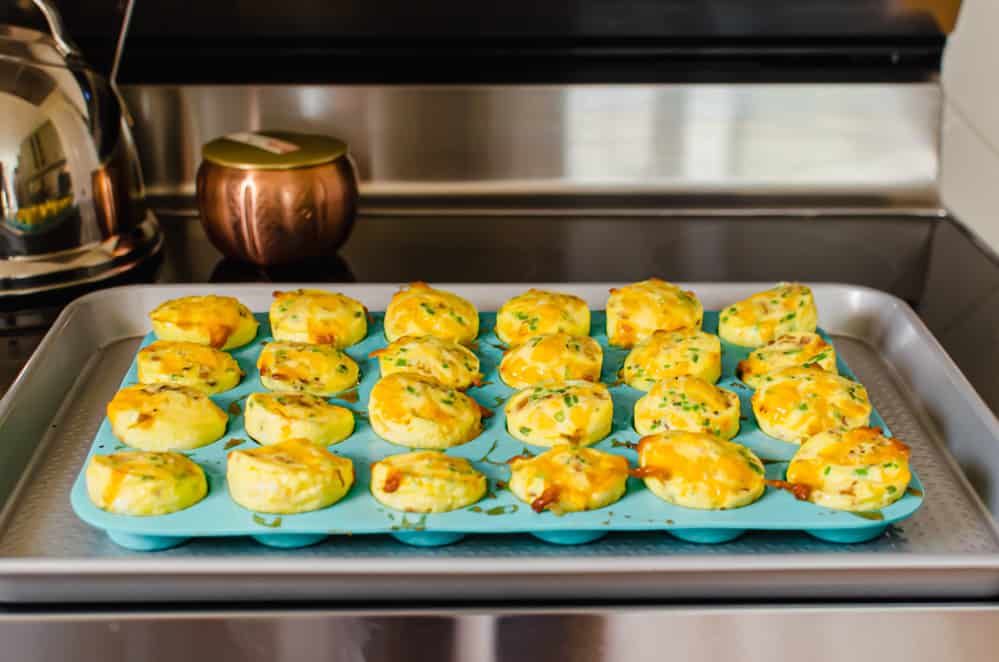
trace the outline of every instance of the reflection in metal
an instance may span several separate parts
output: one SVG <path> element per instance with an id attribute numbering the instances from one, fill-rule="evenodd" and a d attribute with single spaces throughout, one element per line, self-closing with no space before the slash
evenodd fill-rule
<path id="1" fill-rule="evenodd" d="M 824 196 L 835 205 L 936 208 L 937 145 L 940 93 L 936 84 L 803 85 L 690 85 L 458 86 L 135 86 L 123 90 L 136 116 L 135 132 L 150 190 L 162 194 L 192 193 L 202 143 L 232 131 L 272 128 L 335 135 L 349 143 L 358 163 L 362 195 L 585 194 L 644 192 L 674 196 L 714 196 L 706 204 L 717 207 L 722 196 Z"/>
<path id="2" fill-rule="evenodd" d="M 226 255 L 262 266 L 293 263 L 334 253 L 348 237 L 354 223 L 358 196 L 356 176 L 351 158 L 345 155 L 325 163 L 287 169 L 235 168 L 205 160 L 198 171 L 198 196 L 202 222 L 213 244 Z"/>
<path id="3" fill-rule="evenodd" d="M 130 262 L 135 263 L 154 251 L 159 241 L 155 220 L 146 211 L 137 158 L 117 100 L 107 80 L 78 60 L 68 39 L 57 40 L 33 30 L 6 26 L 0 27 L 0 108 L 5 122 L 0 137 L 0 297 L 57 287 L 112 275 Z"/>
<path id="4" fill-rule="evenodd" d="M 507 605 L 467 609 L 449 607 L 394 611 L 303 610 L 71 613 L 36 613 L 27 618 L 14 615 L 0 616 L 0 635 L 11 660 L 99 662 L 155 662 L 239 660 L 243 662 L 298 662 L 305 659 L 335 662 L 431 661 L 520 662 L 598 662 L 670 660 L 773 662 L 783 660 L 822 662 L 861 659 L 895 662 L 928 659 L 956 662 L 981 662 L 994 659 L 999 610 L 993 605 L 967 606 L 874 606 L 850 604 L 838 606 L 795 605 L 768 607 L 750 606 L 632 607 L 613 605 L 598 609 L 551 608 L 519 609 Z"/>

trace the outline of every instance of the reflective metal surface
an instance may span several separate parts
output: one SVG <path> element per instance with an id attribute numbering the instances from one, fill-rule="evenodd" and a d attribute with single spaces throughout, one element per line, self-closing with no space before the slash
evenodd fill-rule
<path id="1" fill-rule="evenodd" d="M 916 514 L 874 541 L 855 545 L 827 544 L 802 533 L 755 531 L 722 546 L 687 543 L 656 532 L 610 535 L 599 541 L 569 548 L 541 543 L 529 535 L 479 535 L 442 548 L 411 547 L 385 536 L 339 535 L 305 549 L 269 549 L 248 538 L 205 538 L 149 555 L 117 547 L 104 533 L 81 522 L 64 497 L 77 477 L 91 438 L 148 325 L 146 312 L 165 300 L 185 294 L 223 293 L 238 297 L 253 310 L 265 310 L 272 300 L 273 284 L 265 284 L 140 286 L 95 293 L 74 302 L 42 343 L 23 376 L 0 403 L 0 438 L 6 439 L 0 471 L 0 601 L 18 604 L 60 601 L 121 604 L 147 601 L 151 595 L 162 601 L 271 601 L 422 604 L 445 600 L 533 601 L 688 600 L 860 599 L 993 599 L 999 595 L 999 529 L 949 455 L 948 446 L 961 449 L 966 461 L 995 462 L 999 423 L 943 354 L 910 309 L 895 297 L 859 286 L 812 284 L 825 329 L 834 336 L 837 348 L 867 388 L 890 429 L 912 447 L 912 464 L 931 497 Z M 495 310 L 525 284 L 443 284 L 485 310 Z M 766 283 L 689 283 L 710 310 L 765 288 Z M 336 286 L 376 310 L 383 310 L 399 286 L 393 283 Z M 582 297 L 595 310 L 605 302 L 610 283 L 558 285 Z M 927 420 L 943 424 L 938 432 Z"/>
<path id="2" fill-rule="evenodd" d="M 375 610 L 258 611 L 34 614 L 29 617 L 0 617 L 0 632 L 7 659 L 46 662 L 170 662 L 183 661 L 297 662 L 316 659 L 337 662 L 427 661 L 524 662 L 602 662 L 660 660 L 775 662 L 808 660 L 812 662 L 945 660 L 949 662 L 984 662 L 992 659 L 999 642 L 999 607 L 945 605 L 934 607 L 906 605 L 874 609 L 858 605 L 830 606 L 793 605 L 782 607 L 632 607 L 609 605 L 604 608 L 565 609 L 543 608 L 519 610 L 501 606 L 467 609 L 441 608 L 409 611 Z"/>
<path id="3" fill-rule="evenodd" d="M 270 127 L 335 135 L 348 142 L 358 162 L 362 196 L 370 196 L 571 193 L 584 195 L 654 193 L 666 195 L 663 206 L 742 207 L 759 198 L 821 196 L 825 206 L 936 209 L 937 143 L 940 97 L 936 84 L 804 85 L 690 85 L 448 86 L 127 86 L 124 91 L 137 121 L 135 133 L 150 191 L 162 194 L 192 193 L 202 143 L 229 132 Z"/>
<path id="4" fill-rule="evenodd" d="M 81 62 L 65 37 L 54 40 L 41 32 L 0 25 L 0 110 L 5 120 L 0 135 L 0 297 L 81 283 L 80 267 L 88 269 L 84 278 L 112 277 L 124 261 L 134 263 L 155 251 L 159 240 L 155 219 L 146 213 L 138 161 L 115 94 L 107 80 Z"/>
<path id="5" fill-rule="evenodd" d="M 292 263 L 335 253 L 348 237 L 354 224 L 358 196 L 356 175 L 352 160 L 346 154 L 329 162 L 290 169 L 237 168 L 219 164 L 206 159 L 198 170 L 198 198 L 201 221 L 212 243 L 228 257 L 264 266 Z"/>

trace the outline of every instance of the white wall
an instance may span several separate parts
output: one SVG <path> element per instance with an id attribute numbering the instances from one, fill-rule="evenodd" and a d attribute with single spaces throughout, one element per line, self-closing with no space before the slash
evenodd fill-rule
<path id="1" fill-rule="evenodd" d="M 945 206 L 994 250 L 999 251 L 999 71 L 999 0 L 964 0 L 956 28 L 949 40 L 944 57 L 942 81 L 945 94 L 945 105 L 941 130 L 941 197 Z"/>

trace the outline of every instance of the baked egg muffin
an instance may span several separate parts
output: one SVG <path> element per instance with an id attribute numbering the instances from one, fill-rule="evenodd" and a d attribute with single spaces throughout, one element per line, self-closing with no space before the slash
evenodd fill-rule
<path id="1" fill-rule="evenodd" d="M 673 284 L 656 278 L 613 289 L 606 305 L 606 319 L 608 340 L 611 345 L 630 348 L 649 337 L 656 331 L 673 331 L 681 329 L 700 329 L 703 321 L 703 307 L 693 291 L 685 291 Z"/>
<path id="2" fill-rule="evenodd" d="M 395 510 L 420 513 L 436 513 L 452 511 L 474 504 L 487 493 L 487 479 L 464 458 L 452 457 L 438 451 L 420 451 L 389 456 L 371 465 L 371 492 L 377 501 Z"/>
<path id="3" fill-rule="evenodd" d="M 515 458 L 510 461 L 511 475 L 507 485 L 512 493 L 538 513 L 549 510 L 558 515 L 566 513 L 600 509 L 617 501 L 625 494 L 629 468 L 627 460 L 621 456 L 589 448 L 567 445 L 559 445 L 537 456 L 529 458 Z"/>
<path id="4" fill-rule="evenodd" d="M 456 389 L 448 388 L 431 378 L 414 373 L 396 373 L 381 378 L 372 389 L 368 403 L 369 419 L 374 432 L 389 442 L 408 447 L 427 449 L 444 449 L 465 443 L 477 437 L 481 431 L 482 409 L 474 399 Z"/>
<path id="5" fill-rule="evenodd" d="M 275 340 L 332 345 L 339 348 L 349 347 L 363 340 L 367 334 L 367 311 L 361 303 L 343 294 L 314 289 L 299 289 L 287 292 L 275 291 L 269 315 L 272 334 Z"/>
<path id="6" fill-rule="evenodd" d="M 164 340 L 192 342 L 224 350 L 232 349 L 248 344 L 255 338 L 259 325 L 248 308 L 233 297 L 208 295 L 183 297 L 162 303 L 150 313 L 152 327 L 158 339 Z"/>
<path id="7" fill-rule="evenodd" d="M 879 428 L 862 427 L 849 430 L 832 430 L 820 433 L 807 439 L 797 451 L 787 469 L 786 480 L 793 486 L 803 487 L 805 492 L 795 491 L 817 505 L 840 510 L 857 511 L 875 510 L 888 506 L 903 496 L 911 478 L 909 463 L 910 448 L 897 439 L 884 436 Z"/>
<path id="8" fill-rule="evenodd" d="M 868 425 L 872 409 L 866 389 L 860 384 L 844 377 L 827 372 L 817 367 L 793 367 L 765 375 L 761 384 L 752 397 L 752 407 L 760 428 L 766 434 L 779 440 L 798 443 L 818 433 L 837 428 L 851 429 Z"/>
<path id="9" fill-rule="evenodd" d="M 478 335 L 479 327 L 478 311 L 471 303 L 454 293 L 435 289 L 422 282 L 414 282 L 409 287 L 396 293 L 392 298 L 387 308 L 384 319 L 385 338 L 391 343 L 405 336 L 432 336 L 462 344 L 471 344 Z"/>
<path id="10" fill-rule="evenodd" d="M 116 514 L 136 516 L 151 516 L 167 514 L 185 509 L 199 502 L 207 493 L 207 481 L 202 468 L 183 454 L 170 452 L 125 451 L 106 455 L 96 455 L 91 458 L 85 473 L 86 488 L 91 501 L 100 509 Z"/>
<path id="11" fill-rule="evenodd" d="M 143 384 L 164 383 L 190 387 L 210 395 L 217 394 L 231 389 L 238 385 L 243 374 L 237 362 L 230 354 L 205 345 L 190 342 L 161 340 L 154 342 L 140 350 L 137 357 L 138 381 Z"/>
<path id="12" fill-rule="evenodd" d="M 234 502 L 246 509 L 263 513 L 288 514 L 308 512 L 327 507 L 341 500 L 356 480 L 352 460 L 334 454 L 304 439 L 291 439 L 279 443 L 245 450 L 235 450 L 228 453 L 226 479 L 229 493 Z"/>
<path id="13" fill-rule="evenodd" d="M 161 384 L 140 384 L 122 388 L 107 405 L 107 416 L 115 436 L 128 446 L 148 451 L 189 450 L 201 447 L 216 441 L 224 435 L 228 419 L 227 414 L 212 402 L 207 395 L 190 387 Z"/>
<path id="14" fill-rule="evenodd" d="M 759 347 L 789 333 L 804 332 L 812 333 L 816 330 L 818 315 L 812 292 L 809 287 L 799 283 L 780 283 L 775 288 L 755 294 L 722 310 L 719 317 L 719 336 L 728 342 L 745 347 Z"/>
<path id="15" fill-rule="evenodd" d="M 647 392 L 656 382 L 673 377 L 687 375 L 697 377 L 710 383 L 716 382 L 721 374 L 721 345 L 718 336 L 701 331 L 689 329 L 674 332 L 658 331 L 634 347 L 626 357 L 620 376 L 627 385 Z"/>
<path id="16" fill-rule="evenodd" d="M 329 403 L 323 398 L 305 393 L 253 393 L 247 399 L 244 410 L 244 426 L 248 435 L 260 444 L 270 445 L 297 438 L 304 439 L 322 447 L 341 442 L 352 434 L 355 423 L 353 414 L 350 409 Z"/>
<path id="17" fill-rule="evenodd" d="M 513 388 L 519 389 L 545 382 L 578 380 L 598 382 L 601 374 L 603 355 L 602 349 L 597 341 L 588 336 L 575 336 L 563 333 L 536 336 L 505 353 L 499 367 L 499 375 L 503 382 Z"/>
<path id="18" fill-rule="evenodd" d="M 405 336 L 391 343 L 387 347 L 373 351 L 369 356 L 378 358 L 382 377 L 401 372 L 417 373 L 434 379 L 445 386 L 463 391 L 480 384 L 482 378 L 479 359 L 471 350 L 457 343 L 432 336 L 409 337 Z"/>
<path id="19" fill-rule="evenodd" d="M 258 358 L 257 365 L 262 385 L 269 390 L 283 392 L 297 392 L 329 397 L 358 385 L 360 376 L 359 367 L 347 354 L 333 346 L 281 341 L 266 343 Z"/>
<path id="20" fill-rule="evenodd" d="M 637 432 L 644 435 L 674 430 L 695 432 L 709 434 L 728 440 L 736 436 L 740 427 L 740 402 L 737 393 L 718 387 L 697 377 L 689 376 L 680 376 L 658 382 L 642 397 L 636 402 L 634 409 L 634 425 Z"/>
<path id="21" fill-rule="evenodd" d="M 550 447 L 562 444 L 586 446 L 598 442 L 609 434 L 612 428 L 613 404 L 611 396 L 605 384 L 582 381 L 546 383 L 524 389 L 512 396 L 505 406 L 506 423 L 509 434 L 515 438 L 533 445 Z"/>
<path id="22" fill-rule="evenodd" d="M 757 389 L 765 375 L 790 367 L 815 366 L 832 373 L 837 373 L 835 348 L 816 333 L 804 332 L 783 335 L 750 353 L 746 359 L 738 363 L 736 374 L 744 383 Z"/>
<path id="23" fill-rule="evenodd" d="M 501 341 L 515 347 L 535 335 L 546 334 L 566 334 L 574 336 L 588 336 L 590 329 L 590 311 L 584 300 L 576 296 L 531 288 L 526 292 L 510 299 L 501 306 L 496 317 L 495 333 Z"/>
<path id="24" fill-rule="evenodd" d="M 757 500 L 765 491 L 764 466 L 758 457 L 746 447 L 708 434 L 683 431 L 671 431 L 647 436 L 641 439 L 638 447 L 639 469 L 634 473 L 642 478 L 649 490 L 658 497 L 677 506 L 694 509 L 717 510 L 743 507 Z"/>

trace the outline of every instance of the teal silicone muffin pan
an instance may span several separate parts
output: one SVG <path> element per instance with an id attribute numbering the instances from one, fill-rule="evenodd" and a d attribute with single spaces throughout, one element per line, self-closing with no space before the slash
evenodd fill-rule
<path id="1" fill-rule="evenodd" d="M 482 313 L 477 351 L 485 377 L 483 385 L 468 392 L 482 405 L 494 411 L 479 437 L 446 453 L 466 458 L 490 479 L 488 496 L 473 506 L 447 513 L 419 514 L 397 512 L 383 506 L 369 494 L 370 464 L 386 456 L 412 450 L 391 444 L 375 435 L 365 417 L 369 392 L 380 376 L 377 360 L 368 357 L 369 352 L 385 346 L 381 314 L 374 314 L 366 339 L 345 351 L 361 366 L 362 378 L 355 397 L 330 399 L 355 411 L 357 426 L 351 437 L 329 449 L 354 461 L 357 480 L 345 499 L 327 508 L 304 514 L 273 516 L 247 511 L 228 497 L 225 479 L 226 453 L 255 446 L 243 429 L 242 404 L 249 393 L 263 391 L 255 365 L 260 350 L 271 337 L 266 314 L 257 314 L 261 326 L 255 342 L 231 352 L 247 375 L 236 388 L 212 398 L 230 417 L 227 434 L 213 444 L 185 453 L 205 470 L 210 491 L 201 502 L 185 510 L 163 516 L 139 517 L 112 514 L 98 509 L 88 498 L 82 467 L 70 495 L 75 513 L 90 525 L 105 530 L 115 543 L 131 549 L 148 551 L 173 547 L 193 537 L 249 536 L 266 545 L 283 548 L 303 547 L 337 535 L 386 534 L 411 545 L 434 546 L 455 543 L 468 534 L 526 533 L 553 544 L 580 544 L 617 531 L 662 531 L 685 541 L 723 544 L 751 530 L 804 531 L 821 540 L 840 543 L 859 543 L 880 536 L 890 525 L 911 516 L 923 502 L 922 486 L 915 474 L 904 497 L 880 511 L 860 514 L 827 509 L 795 499 L 790 493 L 769 487 L 757 502 L 742 508 L 720 511 L 685 509 L 662 501 L 646 489 L 642 481 L 629 477 L 627 493 L 620 501 L 599 510 L 558 516 L 548 511 L 539 514 L 500 486 L 510 475 L 504 460 L 525 452 L 539 453 L 546 449 L 526 445 L 507 434 L 503 406 L 514 390 L 504 385 L 497 375 L 503 347 L 493 333 L 495 313 Z M 736 441 L 752 449 L 765 463 L 767 479 L 783 479 L 788 462 L 799 446 L 765 436 L 756 425 L 750 403 L 752 390 L 735 377 L 735 367 L 751 350 L 722 342 L 722 376 L 717 384 L 739 394 L 743 420 Z M 632 410 L 642 392 L 617 382 L 617 374 L 628 351 L 608 346 L 603 312 L 593 312 L 591 333 L 605 351 L 601 380 L 609 386 L 615 403 L 612 434 L 592 447 L 625 456 L 634 466 L 638 455 L 628 446 L 640 438 L 632 426 Z M 106 418 L 100 426 L 87 457 L 127 449 L 115 437 Z M 706 312 L 703 330 L 717 333 L 718 313 Z M 134 359 L 122 386 L 137 383 Z M 889 430 L 875 409 L 870 425 Z M 841 358 L 837 367 L 844 376 L 855 377 Z M 151 333 L 142 342 L 143 347 L 156 339 Z"/>

